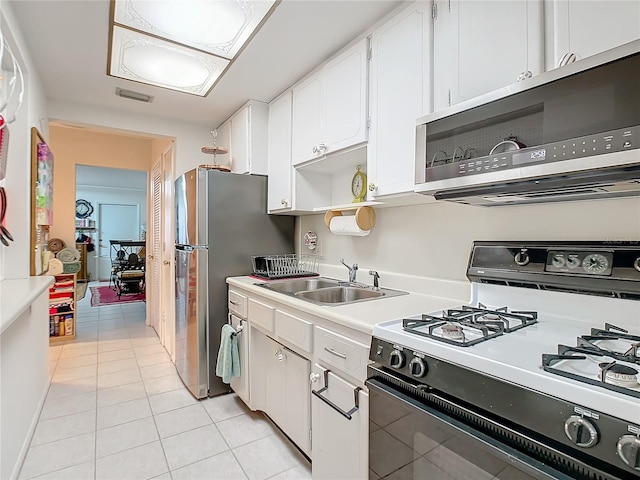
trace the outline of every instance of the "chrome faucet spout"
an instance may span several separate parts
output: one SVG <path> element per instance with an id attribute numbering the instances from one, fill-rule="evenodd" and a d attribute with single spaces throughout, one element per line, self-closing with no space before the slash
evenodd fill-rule
<path id="1" fill-rule="evenodd" d="M 343 257 L 340 261 L 349 271 L 349 282 L 353 284 L 356 280 L 356 273 L 358 269 L 358 264 L 353 264 L 353 266 L 350 266 L 346 263 L 345 262 Z"/>

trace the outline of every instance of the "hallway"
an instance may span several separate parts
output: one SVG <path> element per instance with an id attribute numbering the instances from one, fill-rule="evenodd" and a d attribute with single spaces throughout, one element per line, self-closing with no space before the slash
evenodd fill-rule
<path id="1" fill-rule="evenodd" d="M 143 479 L 311 479 L 310 464 L 263 414 L 252 412 L 233 394 L 196 401 L 184 387 L 152 327 L 145 326 L 146 304 L 141 302 L 113 306 L 91 307 L 89 289 L 85 297 L 78 303 L 77 338 L 67 344 L 50 346 L 50 373 L 52 381 L 34 436 L 19 478 L 79 480 L 100 479 L 116 480 Z"/>

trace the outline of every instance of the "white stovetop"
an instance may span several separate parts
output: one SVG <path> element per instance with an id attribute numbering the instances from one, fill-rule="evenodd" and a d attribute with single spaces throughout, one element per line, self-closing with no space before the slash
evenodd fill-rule
<path id="1" fill-rule="evenodd" d="M 640 399 L 563 377 L 543 370 L 542 365 L 542 354 L 556 354 L 558 343 L 575 347 L 577 336 L 589 334 L 591 328 L 604 328 L 604 323 L 609 322 L 627 329 L 633 334 L 640 335 L 640 302 L 553 292 L 542 292 L 492 286 L 480 286 L 480 292 L 474 287 L 474 298 L 479 298 L 484 303 L 495 307 L 505 305 L 504 301 L 496 301 L 507 293 L 511 296 L 509 306 L 515 309 L 539 310 L 538 323 L 469 347 L 461 347 L 404 332 L 401 319 L 379 323 L 374 328 L 374 336 L 453 363 L 541 392 L 563 399 L 571 403 L 640 424 Z M 571 308 L 578 315 L 572 318 L 566 314 Z M 562 312 L 562 315 L 549 313 L 549 311 Z"/>

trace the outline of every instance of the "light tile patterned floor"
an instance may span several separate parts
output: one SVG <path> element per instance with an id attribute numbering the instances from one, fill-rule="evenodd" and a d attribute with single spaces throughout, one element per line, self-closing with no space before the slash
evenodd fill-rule
<path id="1" fill-rule="evenodd" d="M 182 384 L 169 357 L 152 328 L 145 325 L 145 303 L 132 303 L 115 306 L 90 307 L 90 289 L 78 305 L 77 340 L 50 347 L 50 364 L 51 386 L 30 447 L 20 474 L 21 479 L 101 480 L 158 479 L 311 479 L 310 464 L 263 414 L 252 412 L 233 394 L 199 401 L 195 400 Z"/>

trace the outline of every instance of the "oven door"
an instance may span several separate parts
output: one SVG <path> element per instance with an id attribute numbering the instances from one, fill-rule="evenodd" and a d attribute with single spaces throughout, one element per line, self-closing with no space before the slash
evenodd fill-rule
<path id="1" fill-rule="evenodd" d="M 369 389 L 370 401 L 369 457 L 370 465 L 370 479 L 386 478 L 393 479 L 445 479 L 449 480 L 506 479 L 528 480 L 533 479 L 572 479 L 565 475 L 474 428 L 434 408 L 417 398 L 413 398 L 377 379 L 370 379 L 365 382 Z"/>

